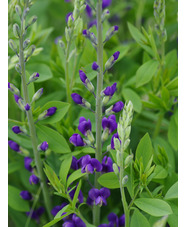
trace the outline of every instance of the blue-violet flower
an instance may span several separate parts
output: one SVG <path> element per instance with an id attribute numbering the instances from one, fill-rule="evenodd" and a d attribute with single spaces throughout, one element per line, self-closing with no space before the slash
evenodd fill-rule
<path id="1" fill-rule="evenodd" d="M 100 172 L 102 170 L 102 166 L 100 162 L 96 159 L 95 158 L 91 158 L 91 156 L 89 155 L 87 155 L 83 157 L 82 160 L 82 168 L 81 172 L 83 173 L 87 172 L 85 173 L 89 173 L 93 174 L 95 172 L 93 171 Z"/>

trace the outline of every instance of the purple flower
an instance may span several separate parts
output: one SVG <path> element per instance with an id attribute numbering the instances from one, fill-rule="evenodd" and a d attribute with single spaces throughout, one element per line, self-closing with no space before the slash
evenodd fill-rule
<path id="1" fill-rule="evenodd" d="M 111 134 L 117 127 L 116 119 L 115 115 L 110 115 L 107 119 L 105 116 L 102 120 L 102 126 L 104 130 L 107 129 L 109 130 L 109 134 Z"/>
<path id="2" fill-rule="evenodd" d="M 112 1 L 113 0 L 103 0 L 102 3 L 102 8 L 104 9 L 108 7 L 109 5 L 110 7 L 110 5 Z"/>
<path id="3" fill-rule="evenodd" d="M 32 168 L 31 164 L 33 160 L 29 157 L 25 157 L 24 159 L 24 163 L 25 169 L 26 169 L 30 172 L 32 172 L 33 168 Z"/>
<path id="4" fill-rule="evenodd" d="M 84 117 L 80 117 L 79 122 L 78 130 L 84 135 L 87 136 L 87 132 L 90 131 L 91 131 L 92 127 L 91 123 L 89 119 L 87 121 Z"/>
<path id="5" fill-rule="evenodd" d="M 76 93 L 72 93 L 71 96 L 73 100 L 76 104 L 78 104 L 82 105 L 84 103 L 82 101 L 83 99 L 80 95 Z"/>
<path id="6" fill-rule="evenodd" d="M 71 143 L 75 146 L 85 146 L 86 145 L 85 142 L 84 142 L 82 137 L 78 134 L 73 134 L 70 138 L 69 140 L 70 142 Z"/>
<path id="7" fill-rule="evenodd" d="M 83 157 L 82 160 L 82 168 L 81 172 L 83 173 L 87 172 L 85 173 L 89 173 L 93 174 L 95 172 L 93 171 L 100 172 L 102 170 L 102 166 L 100 162 L 96 159 L 95 158 L 91 158 L 91 156 L 89 155 L 87 155 Z"/>
<path id="8" fill-rule="evenodd" d="M 63 227 L 86 227 L 85 223 L 78 217 L 77 218 L 76 214 L 73 214 L 71 218 L 71 219 L 66 220 L 62 226 Z"/>
<path id="9" fill-rule="evenodd" d="M 27 200 L 31 200 L 32 198 L 32 196 L 30 192 L 26 191 L 22 191 L 21 190 L 20 195 L 22 198 L 22 199 Z"/>
<path id="10" fill-rule="evenodd" d="M 87 36 L 88 33 L 86 29 L 84 30 L 83 30 L 82 34 L 86 36 Z"/>
<path id="11" fill-rule="evenodd" d="M 87 4 L 86 5 L 86 9 L 85 9 L 88 17 L 92 17 L 92 11 L 91 7 Z"/>
<path id="12" fill-rule="evenodd" d="M 124 103 L 121 101 L 118 102 L 113 105 L 112 111 L 116 113 L 121 111 L 123 108 L 124 107 Z"/>
<path id="13" fill-rule="evenodd" d="M 86 83 L 86 81 L 87 77 L 85 73 L 81 70 L 79 70 L 79 75 L 81 80 L 85 85 Z M 72 98 L 73 98 L 73 97 L 72 96 Z"/>
<path id="14" fill-rule="evenodd" d="M 104 156 L 104 157 L 102 161 L 102 172 L 105 173 L 109 172 L 113 172 L 112 163 L 113 165 L 112 159 L 110 157 Z"/>
<path id="15" fill-rule="evenodd" d="M 115 83 L 111 86 L 109 86 L 105 88 L 103 92 L 105 96 L 110 96 L 111 98 L 114 94 L 116 90 L 117 83 Z"/>
<path id="16" fill-rule="evenodd" d="M 71 190 L 69 194 L 69 195 L 71 199 L 72 200 L 73 200 L 76 190 L 77 186 L 76 185 L 75 189 Z M 83 203 L 84 198 L 83 200 L 83 194 L 81 190 L 80 191 L 78 197 L 78 199 L 79 203 Z M 77 183 L 77 185 L 78 185 L 78 184 Z"/>
<path id="17" fill-rule="evenodd" d="M 125 223 L 125 215 L 122 215 L 119 219 L 118 216 L 114 213 L 110 213 L 108 216 L 109 223 L 113 225 L 113 226 L 120 227 L 124 227 Z"/>
<path id="18" fill-rule="evenodd" d="M 117 25 L 115 26 L 114 27 L 114 31 L 118 31 L 119 27 Z"/>
<path id="19" fill-rule="evenodd" d="M 32 213 L 31 218 L 36 220 L 39 225 L 39 217 L 43 214 L 45 210 L 44 207 L 39 207 L 38 209 L 33 211 L 34 210 L 32 210 L 28 212 L 26 212 L 26 215 L 29 216 L 30 214 L 31 213 Z"/>
<path id="20" fill-rule="evenodd" d="M 56 107 L 52 107 L 48 109 L 47 108 L 47 112 L 45 116 L 50 116 L 54 115 L 57 109 Z"/>
<path id="21" fill-rule="evenodd" d="M 68 20 L 70 16 L 74 22 L 73 13 L 71 12 L 67 14 L 66 17 L 66 23 L 68 23 Z"/>
<path id="22" fill-rule="evenodd" d="M 39 181 L 39 179 L 36 175 L 32 174 L 29 178 L 30 185 L 31 184 L 37 184 Z"/>
<path id="23" fill-rule="evenodd" d="M 120 52 L 118 51 L 113 54 L 114 60 L 115 62 L 117 60 L 120 54 Z"/>
<path id="24" fill-rule="evenodd" d="M 57 46 L 59 40 L 62 39 L 62 36 L 58 36 L 59 37 L 56 37 L 54 42 Z"/>
<path id="25" fill-rule="evenodd" d="M 107 188 L 101 188 L 100 190 L 95 188 L 94 188 L 90 190 L 88 194 L 91 200 L 93 200 L 96 206 L 97 205 L 101 206 L 103 205 L 107 205 L 107 201 L 106 200 L 110 195 L 110 190 Z"/>
<path id="26" fill-rule="evenodd" d="M 56 216 L 57 213 L 68 204 L 65 202 L 60 205 L 56 206 L 51 210 L 51 214 L 54 216 Z"/>
<path id="27" fill-rule="evenodd" d="M 119 140 L 121 144 L 121 139 L 120 141 L 119 137 L 118 133 L 116 133 L 112 136 L 111 141 L 111 148 L 114 149 L 115 149 L 114 142 L 114 138 L 115 138 L 119 139 Z"/>
<path id="28" fill-rule="evenodd" d="M 82 166 L 81 162 L 83 157 L 82 156 L 79 160 L 74 156 L 72 156 L 71 170 L 72 169 L 77 170 L 78 169 L 82 167 Z"/>
<path id="29" fill-rule="evenodd" d="M 13 125 L 12 130 L 15 134 L 23 133 L 22 132 L 19 126 L 14 126 Z"/>
<path id="30" fill-rule="evenodd" d="M 17 152 L 20 152 L 20 146 L 15 142 L 11 140 L 9 140 L 8 143 L 9 147 L 13 150 Z"/>
<path id="31" fill-rule="evenodd" d="M 20 99 L 22 98 L 18 96 L 19 95 L 14 94 L 14 98 L 17 104 L 19 100 Z"/>
<path id="32" fill-rule="evenodd" d="M 99 69 L 99 65 L 95 62 L 93 62 L 92 67 L 93 70 L 97 71 Z"/>
<path id="33" fill-rule="evenodd" d="M 27 103 L 25 106 L 25 110 L 28 111 L 30 110 L 30 105 Z"/>
<path id="34" fill-rule="evenodd" d="M 95 19 L 96 20 L 91 20 L 88 24 L 88 28 L 90 28 L 94 26 L 94 25 L 97 26 L 97 20 Z"/>
<path id="35" fill-rule="evenodd" d="M 45 142 L 41 143 L 40 147 L 39 145 L 40 150 L 45 151 L 48 149 L 48 142 L 44 141 Z"/>

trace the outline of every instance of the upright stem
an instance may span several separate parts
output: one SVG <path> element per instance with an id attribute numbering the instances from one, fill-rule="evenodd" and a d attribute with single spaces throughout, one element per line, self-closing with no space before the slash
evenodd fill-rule
<path id="1" fill-rule="evenodd" d="M 69 42 L 67 42 L 66 58 L 65 69 L 65 73 L 66 87 L 66 91 L 67 101 L 69 104 L 71 100 L 70 91 L 70 86 L 69 71 L 69 57 L 70 45 L 71 41 L 70 39 Z"/>
<path id="2" fill-rule="evenodd" d="M 30 134 L 32 145 L 34 156 L 34 158 L 36 166 L 40 180 L 40 184 L 42 189 L 45 205 L 46 209 L 48 213 L 49 218 L 52 219 L 51 212 L 50 214 L 51 208 L 50 197 L 46 183 L 46 179 L 43 170 L 42 163 L 39 152 L 38 152 L 37 148 L 38 144 L 34 122 L 31 108 L 29 111 L 26 111 L 30 133 Z M 23 23 L 25 23 L 24 18 L 22 18 L 21 25 L 21 33 L 19 41 L 19 61 L 21 68 L 21 76 L 22 82 L 23 96 L 26 104 L 27 102 L 30 106 L 30 103 L 27 86 L 26 78 L 24 53 L 23 48 L 24 36 Z"/>
<path id="3" fill-rule="evenodd" d="M 121 151 L 120 156 L 120 173 L 119 177 L 120 187 L 120 191 L 122 200 L 123 210 L 124 208 L 125 220 L 125 227 L 129 227 L 129 212 L 128 205 L 126 200 L 124 188 L 122 184 L 122 180 L 124 176 L 124 163 L 123 165 L 124 157 L 124 151 Z"/>
<path id="4" fill-rule="evenodd" d="M 99 66 L 100 71 L 98 72 L 97 79 L 97 85 L 96 104 L 96 115 L 95 113 L 96 121 L 96 159 L 100 161 L 101 163 L 102 155 L 102 143 L 101 139 L 102 129 L 102 103 L 101 92 L 103 88 L 103 47 L 102 28 L 101 16 L 102 14 L 102 0 L 98 0 L 97 5 L 96 18 L 97 16 L 97 38 L 98 42 L 97 47 L 97 62 Z M 94 225 L 98 226 L 100 222 L 100 207 L 94 205 L 93 210 L 93 221 Z M 99 176 L 99 173 L 95 173 L 95 180 L 94 184 L 95 188 L 99 188 L 100 187 L 97 180 Z"/>

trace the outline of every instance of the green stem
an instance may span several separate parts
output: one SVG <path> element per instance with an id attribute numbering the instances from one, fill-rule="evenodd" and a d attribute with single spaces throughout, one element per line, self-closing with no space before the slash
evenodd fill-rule
<path id="1" fill-rule="evenodd" d="M 28 227 L 30 223 L 31 217 L 35 208 L 37 202 L 39 198 L 39 196 L 41 192 L 41 187 L 39 187 L 39 188 L 36 195 L 35 194 L 35 199 L 30 211 L 29 215 L 27 219 L 27 221 L 25 225 L 25 227 Z"/>
<path id="2" fill-rule="evenodd" d="M 65 73 L 66 87 L 66 91 L 67 101 L 69 104 L 71 100 L 70 91 L 70 86 L 69 71 L 69 54 L 71 41 L 70 39 L 69 42 L 67 42 L 66 58 L 65 69 Z"/>
<path id="3" fill-rule="evenodd" d="M 122 202 L 123 207 L 125 216 L 125 227 L 129 227 L 129 221 L 130 221 L 128 205 L 126 200 L 124 188 L 122 185 L 122 180 L 124 176 L 124 151 L 121 151 L 120 156 L 120 173 L 119 178 L 120 186 L 120 190 Z"/>
<path id="4" fill-rule="evenodd" d="M 146 185 L 145 188 L 150 197 L 153 198 L 153 196 L 148 187 Z"/>
<path id="5" fill-rule="evenodd" d="M 96 112 L 95 116 L 96 120 L 96 156 L 95 154 L 96 159 L 100 161 L 101 163 L 102 157 L 102 143 L 101 139 L 102 129 L 102 103 L 101 92 L 103 88 L 103 46 L 102 27 L 101 17 L 102 13 L 102 0 L 98 0 L 97 5 L 96 18 L 97 16 L 97 38 L 98 42 L 97 47 L 97 62 L 100 68 L 100 71 L 98 72 L 97 79 L 97 85 L 96 104 Z M 93 221 L 94 225 L 98 226 L 100 223 L 100 207 L 94 205 L 93 210 Z M 97 180 L 100 174 L 96 172 L 95 177 L 94 185 L 96 189 L 100 187 Z"/>
<path id="6" fill-rule="evenodd" d="M 139 185 L 135 194 L 128 207 L 129 211 L 132 206 L 140 190 L 140 185 Z"/>
<path id="7" fill-rule="evenodd" d="M 136 1 L 138 2 L 138 7 L 136 15 L 136 27 L 140 29 L 141 27 L 142 17 L 145 5 L 145 0 Z"/>
<path id="8" fill-rule="evenodd" d="M 46 182 L 46 179 L 43 170 L 42 162 L 40 156 L 40 155 L 37 149 L 38 143 L 36 133 L 36 131 L 33 118 L 32 109 L 28 110 L 30 111 L 26 111 L 30 133 L 30 134 L 32 145 L 34 156 L 34 158 L 37 170 L 40 180 L 40 184 L 42 189 L 45 205 L 46 209 L 48 213 L 49 218 L 52 219 L 51 212 L 50 214 L 51 208 L 50 198 Z M 23 94 L 24 101 L 30 105 L 29 95 L 28 93 L 25 68 L 24 54 L 23 47 L 24 37 L 23 33 L 24 33 L 23 27 L 23 23 L 25 23 L 24 18 L 22 18 L 21 25 L 21 34 L 19 40 L 19 63 L 21 67 L 21 74 Z"/>
<path id="9" fill-rule="evenodd" d="M 164 115 L 164 113 L 160 112 L 159 115 L 158 120 L 155 127 L 153 136 L 154 140 L 158 135 L 160 131 L 161 126 Z"/>

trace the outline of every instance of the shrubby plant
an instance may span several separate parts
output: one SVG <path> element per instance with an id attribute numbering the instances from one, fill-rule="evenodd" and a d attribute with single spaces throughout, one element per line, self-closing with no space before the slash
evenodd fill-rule
<path id="1" fill-rule="evenodd" d="M 67 5 L 71 3 L 73 7 L 72 12 L 67 14 L 64 35 L 55 39 L 56 61 L 50 60 L 51 71 L 59 74 L 54 80 L 64 88 L 57 91 L 56 85 L 53 94 L 49 94 L 51 84 L 43 84 L 47 77 L 42 70 L 50 68 L 42 65 L 41 72 L 36 68 L 32 71 L 36 55 L 43 53 L 43 49 L 36 47 L 29 38 L 33 33 L 37 18 L 29 13 L 34 5 L 31 0 L 23 0 L 9 3 L 9 9 L 12 23 L 15 10 L 17 17 L 12 26 L 14 35 L 9 40 L 9 46 L 14 54 L 9 63 L 10 71 L 14 66 L 16 70 L 16 80 L 8 82 L 8 89 L 13 95 L 15 108 L 19 108 L 21 117 L 20 121 L 9 119 L 9 138 L 10 156 L 9 171 L 10 175 L 9 196 L 10 217 L 16 226 L 62 226 L 66 227 L 77 226 L 97 226 L 101 227 L 108 226 L 128 227 L 143 226 L 176 227 L 178 190 L 177 173 L 177 83 L 178 79 L 176 63 L 177 59 L 176 50 L 167 51 L 166 44 L 169 40 L 169 32 L 165 25 L 166 13 L 165 0 L 157 0 L 148 2 L 142 1 L 136 15 L 136 27 L 128 22 L 129 33 L 135 41 L 120 45 L 115 35 L 123 34 L 121 25 L 114 24 L 120 14 L 112 15 L 112 8 L 107 8 L 112 4 L 116 13 L 122 6 L 128 10 L 132 7 L 124 3 L 107 0 L 83 0 L 65 1 Z M 153 26 L 149 25 L 148 29 L 141 27 L 143 14 L 145 4 L 149 4 L 154 11 Z M 131 59 L 138 55 L 143 58 L 137 66 Z M 62 102 L 55 95 L 59 93 L 65 93 L 64 98 L 66 102 Z M 11 174 L 17 177 L 17 183 L 11 178 Z M 130 79 L 122 73 L 129 73 Z M 131 57 L 124 61 L 126 55 Z M 40 83 L 45 86 L 40 88 Z M 17 171 L 20 175 L 16 176 Z"/>

